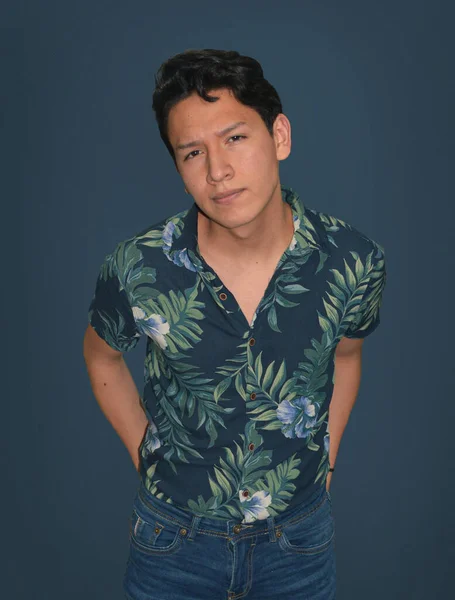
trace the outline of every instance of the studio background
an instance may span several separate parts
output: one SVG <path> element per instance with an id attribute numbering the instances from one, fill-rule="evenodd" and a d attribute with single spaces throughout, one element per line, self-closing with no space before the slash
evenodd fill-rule
<path id="1" fill-rule="evenodd" d="M 378 330 L 365 340 L 361 388 L 340 447 L 331 486 L 335 516 L 339 600 L 415 600 L 451 597 L 455 590 L 450 570 L 454 560 L 454 498 L 452 433 L 454 420 L 453 351 L 453 191 L 449 196 L 449 174 L 453 174 L 454 144 L 453 22 L 449 2 L 396 1 L 205 2 L 39 1 L 2 3 L 2 164 L 3 312 L 6 335 L 4 371 L 2 534 L 6 556 L 2 563 L 2 597 L 14 599 L 119 600 L 128 547 L 128 521 L 139 480 L 127 451 L 99 408 L 92 393 L 81 350 L 88 310 L 100 264 L 117 243 L 191 204 L 159 134 L 151 107 L 155 71 L 166 58 L 189 48 L 233 49 L 259 59 L 268 80 L 276 87 L 292 127 L 292 153 L 280 166 L 282 184 L 292 187 L 308 206 L 346 220 L 385 248 L 388 275 Z M 145 339 L 125 357 L 141 393 Z"/>

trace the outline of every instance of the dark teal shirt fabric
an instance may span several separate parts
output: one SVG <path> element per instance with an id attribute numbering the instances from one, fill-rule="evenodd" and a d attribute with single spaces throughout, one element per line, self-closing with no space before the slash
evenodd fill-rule
<path id="1" fill-rule="evenodd" d="M 110 346 L 124 353 L 134 348 L 141 336 L 147 337 L 142 404 L 150 422 L 140 448 L 140 474 L 148 490 L 158 498 L 199 515 L 247 523 L 277 515 L 302 502 L 325 483 L 329 465 L 328 412 L 334 385 L 334 354 L 341 337 L 363 338 L 377 329 L 386 274 L 383 248 L 346 222 L 305 206 L 295 191 L 281 185 L 282 198 L 293 210 L 294 238 L 280 260 L 250 324 L 233 295 L 199 253 L 197 243 L 197 204 L 172 216 L 119 243 L 102 264 L 89 310 L 89 323 Z"/>

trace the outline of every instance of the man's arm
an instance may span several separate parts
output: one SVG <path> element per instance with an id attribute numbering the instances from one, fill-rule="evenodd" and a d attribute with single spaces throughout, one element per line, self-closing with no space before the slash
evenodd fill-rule
<path id="1" fill-rule="evenodd" d="M 147 424 L 147 418 L 141 405 L 138 391 L 130 372 L 123 358 L 123 354 L 109 346 L 96 332 L 91 325 L 88 325 L 83 342 L 83 353 L 89 377 L 94 395 L 104 414 L 122 440 L 130 455 L 137 471 L 139 468 L 139 447 L 144 435 Z"/>
<path id="2" fill-rule="evenodd" d="M 328 425 L 330 438 L 329 453 L 330 466 L 333 467 L 335 463 L 341 439 L 356 399 L 360 384 L 361 374 L 362 347 L 364 338 L 356 339 L 350 339 L 345 337 L 341 339 L 336 348 L 335 355 L 335 383 L 329 409 L 329 416 Z M 332 473 L 330 471 L 327 478 L 327 490 L 329 490 Z"/>

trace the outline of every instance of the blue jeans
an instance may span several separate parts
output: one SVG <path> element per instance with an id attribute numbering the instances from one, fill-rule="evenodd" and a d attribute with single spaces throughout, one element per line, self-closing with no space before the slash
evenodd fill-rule
<path id="1" fill-rule="evenodd" d="M 200 517 L 155 497 L 141 483 L 135 496 L 130 525 L 130 549 L 122 587 L 128 600 L 266 600 L 335 600 L 336 594 L 335 532 L 331 497 L 324 485 L 303 504 L 277 516 L 247 524 L 241 524 L 237 521 Z"/>

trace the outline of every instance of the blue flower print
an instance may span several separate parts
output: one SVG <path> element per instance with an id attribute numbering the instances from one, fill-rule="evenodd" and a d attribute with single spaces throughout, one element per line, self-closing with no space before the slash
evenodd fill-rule
<path id="1" fill-rule="evenodd" d="M 141 451 L 142 456 L 145 457 L 150 453 L 152 453 L 161 446 L 161 442 L 158 437 L 158 431 L 156 426 L 154 422 L 150 421 L 146 432 L 144 442 Z"/>
<path id="2" fill-rule="evenodd" d="M 256 492 L 250 497 L 245 494 L 246 490 L 239 490 L 239 496 L 240 500 L 243 504 L 242 508 L 244 512 L 244 516 L 243 523 L 248 523 L 256 520 L 257 519 L 265 519 L 270 515 L 266 508 L 271 503 L 272 497 L 268 491 L 262 490 Z"/>
<path id="3" fill-rule="evenodd" d="M 293 220 L 294 232 L 298 230 L 300 226 L 300 220 L 297 215 L 293 215 Z M 295 246 L 297 245 L 297 241 L 295 235 L 294 235 L 288 248 L 288 252 L 294 250 Z"/>
<path id="4" fill-rule="evenodd" d="M 170 327 L 169 323 L 159 314 L 153 314 L 148 317 L 142 308 L 136 306 L 132 308 L 133 315 L 139 330 L 150 337 L 163 349 L 167 348 L 167 343 L 164 336 L 169 333 Z"/>
<path id="5" fill-rule="evenodd" d="M 163 246 L 163 250 L 165 253 L 169 253 L 171 249 L 172 245 L 172 241 L 173 235 L 175 228 L 174 222 L 170 221 L 165 225 L 162 235 Z"/>
<path id="6" fill-rule="evenodd" d="M 278 418 L 284 425 L 281 429 L 286 438 L 305 438 L 309 436 L 316 423 L 319 409 L 316 404 L 313 404 L 310 399 L 304 396 L 301 396 L 291 401 L 283 400 L 277 408 L 276 413 Z"/>
<path id="7" fill-rule="evenodd" d="M 196 272 L 197 270 L 191 261 L 188 256 L 187 247 L 177 251 L 171 252 L 174 231 L 175 229 L 175 222 L 169 221 L 164 228 L 162 235 L 163 246 L 162 247 L 164 253 L 169 260 L 180 267 L 182 266 L 191 271 Z"/>
<path id="8" fill-rule="evenodd" d="M 178 266 L 182 266 L 189 270 L 196 272 L 197 270 L 191 261 L 188 256 L 187 249 L 186 248 L 176 251 L 172 254 L 172 258 L 168 257 L 173 262 Z"/>
<path id="9" fill-rule="evenodd" d="M 324 451 L 327 455 L 329 453 L 330 441 L 330 436 L 328 432 L 324 437 Z"/>

